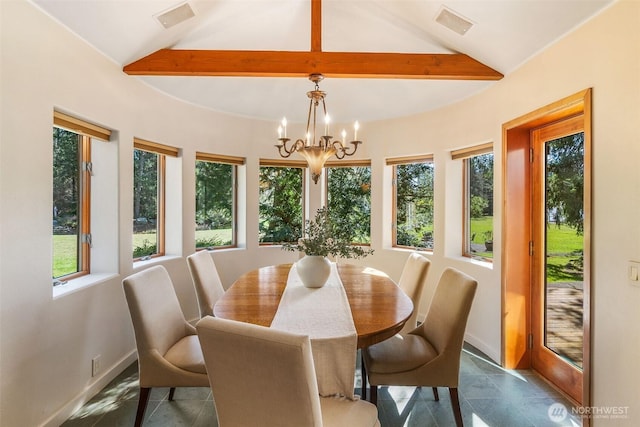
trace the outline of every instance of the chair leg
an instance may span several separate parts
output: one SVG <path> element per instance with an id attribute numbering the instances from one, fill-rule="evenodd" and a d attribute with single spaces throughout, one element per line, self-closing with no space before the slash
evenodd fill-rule
<path id="1" fill-rule="evenodd" d="M 140 387 L 139 396 L 139 402 L 135 422 L 134 427 L 141 427 L 148 402 L 151 389 L 152 388 Z"/>
<path id="2" fill-rule="evenodd" d="M 377 406 L 377 386 L 375 385 L 371 385 L 369 386 L 370 396 L 370 402 Z"/>
<path id="3" fill-rule="evenodd" d="M 451 403 L 453 412 L 457 427 L 463 427 L 463 423 L 460 406 L 457 387 L 450 387 L 449 390 L 451 399 Z"/>
<path id="4" fill-rule="evenodd" d="M 439 395 L 437 387 L 432 387 L 433 394 L 434 398 L 435 401 L 439 401 Z"/>
<path id="5" fill-rule="evenodd" d="M 169 401 L 173 401 L 175 391 L 175 387 L 171 387 L 169 393 L 168 399 Z"/>
<path id="6" fill-rule="evenodd" d="M 364 362 L 364 358 L 361 354 L 361 387 L 362 385 L 361 393 L 361 397 L 363 400 L 367 400 L 367 379 L 366 368 Z"/>

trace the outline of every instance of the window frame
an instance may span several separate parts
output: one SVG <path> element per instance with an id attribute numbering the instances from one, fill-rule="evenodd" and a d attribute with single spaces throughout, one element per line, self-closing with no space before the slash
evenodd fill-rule
<path id="1" fill-rule="evenodd" d="M 371 170 L 371 159 L 349 159 L 351 160 L 329 161 L 325 162 L 324 171 L 325 176 L 324 185 L 324 205 L 328 207 L 329 205 L 329 168 L 342 168 L 363 167 L 367 167 Z M 369 236 L 369 243 L 355 242 L 351 242 L 352 245 L 363 246 L 371 246 L 371 210 L 372 206 L 370 201 Z M 371 187 L 370 190 L 369 196 L 371 199 Z"/>
<path id="2" fill-rule="evenodd" d="M 152 153 L 158 155 L 158 182 L 156 231 L 157 235 L 156 248 L 156 253 L 150 255 L 139 257 L 132 257 L 133 262 L 142 261 L 163 256 L 166 254 L 165 248 L 166 226 L 166 156 L 178 157 L 179 151 L 177 148 L 162 144 L 134 137 L 133 149 Z M 132 228 L 132 238 L 134 233 Z M 132 246 L 132 253 L 134 249 Z"/>
<path id="3" fill-rule="evenodd" d="M 397 216 L 398 212 L 397 203 L 397 166 L 410 164 L 429 163 L 433 165 L 435 174 L 435 166 L 433 154 L 422 154 L 420 155 L 416 155 L 399 157 L 387 158 L 386 163 L 387 166 L 392 166 L 392 231 L 391 235 L 392 239 L 392 247 L 395 248 L 417 250 L 415 249 L 426 250 L 427 248 L 418 247 L 403 245 L 399 245 L 397 241 L 398 221 Z M 433 247 L 428 251 L 431 252 L 435 249 L 435 241 Z M 435 175 L 433 187 L 435 191 Z"/>
<path id="4" fill-rule="evenodd" d="M 307 216 L 305 207 L 307 199 L 307 172 L 308 166 L 306 161 L 302 160 L 274 159 L 264 159 L 260 158 L 259 163 L 258 178 L 260 175 L 260 168 L 265 167 L 297 168 L 302 169 L 302 181 L 301 185 L 302 189 L 301 196 L 302 218 L 302 223 L 303 231 L 307 220 Z M 280 242 L 261 242 L 258 235 L 258 244 L 263 247 L 274 246 L 279 246 Z M 259 230 L 260 212 L 260 208 L 258 205 L 258 228 Z"/>
<path id="5" fill-rule="evenodd" d="M 92 243 L 91 232 L 91 185 L 92 167 L 91 148 L 93 138 L 109 142 L 112 134 L 111 130 L 57 110 L 53 110 L 53 128 L 58 128 L 78 135 L 78 176 L 79 180 L 78 187 L 78 228 L 76 234 L 78 245 L 78 252 L 76 263 L 78 271 L 54 278 L 52 273 L 52 284 L 54 287 L 60 284 L 64 284 L 71 280 L 91 274 L 91 247 Z M 52 250 L 52 271 L 53 273 L 53 261 L 55 256 Z"/>
<path id="6" fill-rule="evenodd" d="M 471 206 L 470 165 L 470 159 L 491 153 L 494 157 L 494 172 L 495 170 L 495 155 L 493 149 L 493 142 L 489 142 L 451 151 L 451 156 L 452 160 L 462 160 L 463 164 L 462 176 L 463 182 L 462 225 L 462 238 L 461 253 L 463 257 L 489 262 L 493 263 L 493 258 L 477 255 L 471 252 L 470 242 L 472 236 L 470 226 L 471 216 L 470 218 Z M 493 192 L 493 182 L 492 184 L 492 194 Z"/>
<path id="7" fill-rule="evenodd" d="M 237 232 L 238 234 L 238 166 L 244 165 L 246 163 L 246 159 L 242 157 L 214 154 L 196 151 L 195 162 L 200 161 L 223 164 L 233 165 L 232 176 L 232 241 L 230 245 L 226 245 L 207 247 L 202 247 L 198 248 L 196 243 L 195 251 L 226 249 L 238 247 Z M 196 177 L 196 184 L 197 182 L 197 175 Z"/>

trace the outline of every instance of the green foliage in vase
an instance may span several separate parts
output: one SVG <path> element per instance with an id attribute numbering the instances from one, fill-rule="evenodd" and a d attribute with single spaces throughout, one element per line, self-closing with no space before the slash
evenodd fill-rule
<path id="1" fill-rule="evenodd" d="M 289 251 L 299 251 L 311 256 L 335 256 L 345 258 L 361 258 L 374 253 L 373 249 L 366 249 L 360 246 L 350 244 L 354 238 L 356 231 L 350 222 L 342 222 L 332 216 L 326 208 L 322 208 L 317 211 L 314 221 L 306 221 L 304 229 L 304 237 L 300 239 L 296 243 L 284 242 L 282 244 L 283 249 Z"/>

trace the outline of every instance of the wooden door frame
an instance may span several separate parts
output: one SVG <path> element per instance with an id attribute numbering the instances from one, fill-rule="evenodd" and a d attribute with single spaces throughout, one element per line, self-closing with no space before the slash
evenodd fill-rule
<path id="1" fill-rule="evenodd" d="M 585 210 L 584 255 L 584 303 L 583 326 L 584 330 L 583 351 L 583 377 L 582 406 L 590 406 L 591 398 L 590 382 L 591 364 L 591 268 L 590 264 L 591 254 L 591 114 L 592 89 L 586 89 L 506 123 L 502 127 L 502 139 L 503 197 L 501 255 L 502 305 L 502 365 L 509 369 L 526 369 L 531 367 L 531 354 L 529 343 L 531 331 L 531 276 L 532 258 L 528 249 L 532 238 L 531 219 L 531 193 L 530 133 L 533 129 L 580 114 L 584 117 L 585 176 L 584 189 Z M 584 419 L 584 425 L 589 425 L 589 419 Z"/>

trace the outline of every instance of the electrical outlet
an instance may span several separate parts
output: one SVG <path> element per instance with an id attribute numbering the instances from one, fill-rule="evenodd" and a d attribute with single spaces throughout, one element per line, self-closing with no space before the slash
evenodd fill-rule
<path id="1" fill-rule="evenodd" d="M 634 286 L 640 286 L 640 262 L 634 261 L 629 261 L 628 270 L 628 279 L 630 284 Z"/>
<path id="2" fill-rule="evenodd" d="M 100 364 L 100 355 L 96 355 L 92 360 L 92 377 L 98 375 L 100 372 L 101 367 Z"/>

